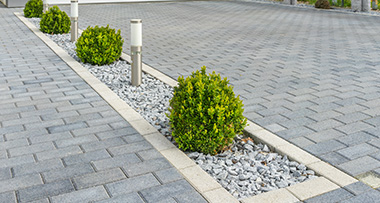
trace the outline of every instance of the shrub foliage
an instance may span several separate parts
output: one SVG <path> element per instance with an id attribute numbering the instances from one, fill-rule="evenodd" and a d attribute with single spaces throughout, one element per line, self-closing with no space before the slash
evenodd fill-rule
<path id="1" fill-rule="evenodd" d="M 24 12 L 24 16 L 28 18 L 36 17 L 40 18 L 42 16 L 43 12 L 43 1 L 41 0 L 29 0 L 25 5 Z"/>
<path id="2" fill-rule="evenodd" d="M 50 34 L 58 34 L 69 33 L 71 24 L 70 19 L 67 14 L 63 11 L 62 11 L 56 6 L 52 6 L 54 7 L 49 8 L 49 10 L 42 15 L 42 18 L 40 22 L 40 28 L 42 32 Z"/>
<path id="3" fill-rule="evenodd" d="M 97 27 L 99 26 L 92 27 L 88 27 L 82 34 L 77 41 L 76 45 L 76 49 L 77 55 L 84 63 L 89 63 L 93 65 L 102 65 L 109 64 L 120 58 L 122 50 L 122 46 L 124 41 L 120 34 L 120 29 L 116 32 L 107 25 L 106 27 Z"/>
<path id="4" fill-rule="evenodd" d="M 200 71 L 193 72 L 192 75 L 184 79 L 183 76 L 178 78 L 179 85 L 174 88 L 174 95 L 170 102 L 169 115 L 170 123 L 172 130 L 172 135 L 181 149 L 186 150 L 202 152 L 208 154 L 216 154 L 222 151 L 224 148 L 232 143 L 234 137 L 243 130 L 246 125 L 247 120 L 243 115 L 243 105 L 238 95 L 236 98 L 233 91 L 233 87 L 228 85 L 229 81 L 225 78 L 222 80 L 219 74 L 214 73 L 207 75 L 205 66 L 203 66 Z"/>

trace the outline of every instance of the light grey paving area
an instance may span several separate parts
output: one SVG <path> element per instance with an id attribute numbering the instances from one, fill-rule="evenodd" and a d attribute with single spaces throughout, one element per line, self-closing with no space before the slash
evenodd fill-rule
<path id="1" fill-rule="evenodd" d="M 205 64 L 210 71 L 215 71 L 228 78 L 234 86 L 235 92 L 241 95 L 245 105 L 245 116 L 251 120 L 335 166 L 354 176 L 371 171 L 379 171 L 380 167 L 379 149 L 380 145 L 380 47 L 380 18 L 378 17 L 301 8 L 287 6 L 234 1 L 198 1 L 192 2 L 91 5 L 80 5 L 79 26 L 83 29 L 90 25 L 108 25 L 121 30 L 126 42 L 124 46 L 125 52 L 129 53 L 129 19 L 134 18 L 143 18 L 143 61 L 175 79 L 181 75 L 188 75 Z M 69 6 L 61 6 L 68 12 Z"/>
<path id="2" fill-rule="evenodd" d="M 171 202 L 206 202 L 172 165 L 156 150 L 91 88 L 17 18 L 13 15 L 13 11 L 22 11 L 18 9 L 10 9 L 0 8 L 0 120 L 0 202 L 88 202 Z"/>

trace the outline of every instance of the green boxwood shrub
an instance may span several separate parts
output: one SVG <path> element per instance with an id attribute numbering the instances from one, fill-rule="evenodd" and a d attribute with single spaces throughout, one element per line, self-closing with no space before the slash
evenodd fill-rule
<path id="1" fill-rule="evenodd" d="M 71 24 L 70 19 L 67 14 L 63 11 L 62 11 L 56 6 L 52 6 L 54 7 L 49 8 L 49 10 L 42 15 L 42 18 L 40 22 L 40 30 L 45 33 L 52 34 L 58 34 L 69 33 Z"/>
<path id="2" fill-rule="evenodd" d="M 78 57 L 85 63 L 89 63 L 93 65 L 102 65 L 109 64 L 120 58 L 122 50 L 122 46 L 124 41 L 120 34 L 120 29 L 116 32 L 107 25 L 106 27 L 97 27 L 99 26 L 92 27 L 88 27 L 82 34 L 79 38 L 76 43 L 76 52 Z"/>
<path id="3" fill-rule="evenodd" d="M 29 0 L 25 5 L 24 12 L 24 16 L 27 18 L 37 17 L 40 18 L 42 16 L 43 12 L 43 1 L 41 0 Z"/>
<path id="4" fill-rule="evenodd" d="M 181 149 L 185 150 L 202 152 L 208 154 L 216 154 L 220 152 L 226 147 L 232 143 L 234 137 L 243 130 L 246 125 L 247 120 L 243 115 L 243 105 L 238 95 L 236 98 L 233 91 L 233 87 L 228 85 L 229 81 L 225 77 L 222 81 L 220 74 L 213 73 L 206 76 L 206 68 L 204 65 L 200 71 L 193 72 L 192 75 L 184 79 L 183 76 L 178 78 L 179 85 L 174 88 L 174 93 L 173 97 L 170 101 L 170 105 L 168 117 L 169 117 L 173 137 Z"/>

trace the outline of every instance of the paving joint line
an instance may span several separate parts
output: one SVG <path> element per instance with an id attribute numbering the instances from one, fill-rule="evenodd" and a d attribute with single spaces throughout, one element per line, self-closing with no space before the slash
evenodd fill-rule
<path id="1" fill-rule="evenodd" d="M 235 198 L 214 179 L 202 169 L 184 153 L 176 147 L 143 118 L 140 114 L 135 111 L 103 83 L 100 81 L 78 62 L 70 56 L 61 48 L 39 30 L 19 12 L 13 13 L 34 33 L 87 83 L 117 112 L 158 151 L 175 167 L 196 190 L 209 202 L 240 202 Z M 320 177 L 280 189 L 264 193 L 243 199 L 241 202 L 247 203 L 259 201 L 263 201 L 286 200 L 290 202 L 294 202 L 301 201 L 326 193 L 353 183 L 358 182 L 358 180 L 352 177 L 323 161 L 254 123 L 248 120 L 249 125 L 244 129 L 244 133 L 252 137 L 256 142 L 260 142 L 266 144 L 275 152 L 285 155 L 315 171 Z M 155 69 L 143 63 L 142 67 L 144 72 L 151 75 L 173 87 L 178 83 L 175 80 Z M 122 60 L 130 61 L 130 56 L 122 52 Z"/>

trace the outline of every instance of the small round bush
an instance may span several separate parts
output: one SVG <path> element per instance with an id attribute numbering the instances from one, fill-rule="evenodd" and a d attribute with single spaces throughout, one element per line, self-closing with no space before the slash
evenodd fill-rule
<path id="1" fill-rule="evenodd" d="M 99 26 L 92 27 L 88 27 L 82 34 L 79 38 L 76 43 L 76 52 L 78 57 L 85 63 L 89 63 L 93 65 L 101 65 L 110 64 L 121 57 L 122 47 L 124 41 L 120 34 L 120 29 L 116 32 L 107 25 L 106 27 L 97 27 Z"/>
<path id="2" fill-rule="evenodd" d="M 172 129 L 172 135 L 179 147 L 184 150 L 196 151 L 214 155 L 220 152 L 233 142 L 233 138 L 243 130 L 246 125 L 247 120 L 243 115 L 243 105 L 238 95 L 236 98 L 233 91 L 233 87 L 228 85 L 229 81 L 225 77 L 222 81 L 220 74 L 213 73 L 206 76 L 206 67 L 203 66 L 200 71 L 193 72 L 192 75 L 184 79 L 183 76 L 178 78 L 178 86 L 174 88 L 174 94 L 170 102 L 169 115 L 170 125 Z"/>
<path id="3" fill-rule="evenodd" d="M 27 18 L 37 17 L 40 18 L 42 16 L 43 12 L 43 1 L 41 0 L 29 0 L 25 5 L 24 12 L 24 16 Z"/>
<path id="4" fill-rule="evenodd" d="M 52 6 L 54 7 L 49 8 L 49 10 L 42 15 L 42 18 L 40 22 L 40 30 L 45 33 L 52 34 L 58 34 L 69 33 L 71 24 L 70 19 L 67 14 L 63 11 L 62 11 L 56 6 Z"/>

